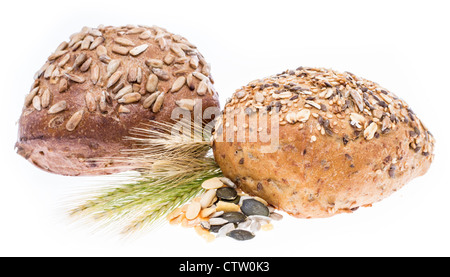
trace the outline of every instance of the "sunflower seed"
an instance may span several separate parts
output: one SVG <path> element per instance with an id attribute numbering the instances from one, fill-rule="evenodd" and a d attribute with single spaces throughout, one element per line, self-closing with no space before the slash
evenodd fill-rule
<path id="1" fill-rule="evenodd" d="M 363 111 L 364 107 L 364 103 L 362 98 L 360 94 L 355 90 L 351 89 L 353 90 L 350 90 L 350 94 L 354 101 L 358 107 L 360 111 Z"/>
<path id="2" fill-rule="evenodd" d="M 65 92 L 68 88 L 68 84 L 67 79 L 63 78 L 61 80 L 60 78 L 58 89 L 59 93 L 61 93 Z"/>
<path id="3" fill-rule="evenodd" d="M 56 52 L 65 50 L 68 46 L 68 43 L 65 41 L 64 41 L 61 43 L 60 44 L 55 51 Z"/>
<path id="4" fill-rule="evenodd" d="M 210 76 L 210 66 L 207 62 L 203 67 L 201 73 L 205 75 L 206 76 Z"/>
<path id="5" fill-rule="evenodd" d="M 125 33 L 127 34 L 139 34 L 145 31 L 146 29 L 142 27 L 136 27 L 134 28 L 133 28 L 130 30 Z"/>
<path id="6" fill-rule="evenodd" d="M 225 177 L 222 177 L 218 179 L 224 184 L 230 187 L 235 188 L 236 188 L 236 186 L 229 178 Z"/>
<path id="7" fill-rule="evenodd" d="M 61 100 L 63 101 L 60 101 L 51 106 L 48 111 L 48 114 L 55 114 L 65 110 L 67 108 L 67 104 L 65 100 Z"/>
<path id="8" fill-rule="evenodd" d="M 85 100 L 86 104 L 87 107 L 89 112 L 94 112 L 96 110 L 96 106 L 97 106 L 94 94 L 91 92 L 87 92 L 85 96 Z"/>
<path id="9" fill-rule="evenodd" d="M 159 79 L 166 81 L 170 79 L 170 77 L 168 73 L 164 70 L 157 68 L 152 68 L 152 71 L 158 78 Z"/>
<path id="10" fill-rule="evenodd" d="M 66 125 L 66 129 L 69 131 L 73 131 L 79 124 L 83 116 L 84 110 L 79 110 L 71 116 L 71 117 L 68 121 Z"/>
<path id="11" fill-rule="evenodd" d="M 97 84 L 98 81 L 100 76 L 100 67 L 97 65 L 95 65 L 92 67 L 91 74 L 90 78 L 91 80 L 94 85 Z"/>
<path id="12" fill-rule="evenodd" d="M 90 35 L 98 37 L 102 36 L 102 32 L 100 30 L 96 29 L 90 29 L 89 32 Z"/>
<path id="13" fill-rule="evenodd" d="M 63 74 L 70 80 L 77 83 L 84 83 L 85 81 L 85 79 L 83 77 L 75 75 L 68 73 Z"/>
<path id="14" fill-rule="evenodd" d="M 47 60 L 52 61 L 60 57 L 68 52 L 68 50 L 59 50 L 61 51 L 56 51 L 47 58 L 49 59 Z"/>
<path id="15" fill-rule="evenodd" d="M 112 52 L 118 54 L 123 55 L 127 55 L 129 51 L 129 49 L 125 47 L 114 45 L 112 48 Z"/>
<path id="16" fill-rule="evenodd" d="M 34 96 L 32 100 L 32 104 L 35 109 L 39 111 L 41 110 L 41 100 L 39 95 L 35 95 L 37 96 Z"/>
<path id="17" fill-rule="evenodd" d="M 87 36 L 83 39 L 80 50 L 85 50 L 89 49 L 90 45 L 94 40 L 94 39 L 91 35 Z"/>
<path id="18" fill-rule="evenodd" d="M 195 57 L 191 57 L 190 61 L 189 59 L 189 64 L 191 68 L 195 69 L 197 68 L 199 64 L 199 60 L 198 60 L 197 56 L 193 56 Z"/>
<path id="19" fill-rule="evenodd" d="M 96 52 L 99 58 L 102 56 L 107 56 L 107 50 L 105 46 L 101 45 L 100 45 L 96 48 Z"/>
<path id="20" fill-rule="evenodd" d="M 35 87 L 37 88 L 32 89 L 29 94 L 25 97 L 25 99 L 24 103 L 25 107 L 29 106 L 32 102 L 34 97 L 36 96 L 40 88 L 39 87 Z"/>
<path id="21" fill-rule="evenodd" d="M 109 79 L 107 83 L 107 88 L 110 88 L 118 82 L 122 75 L 122 72 L 120 71 L 116 71 L 118 72 L 113 73 Z"/>
<path id="22" fill-rule="evenodd" d="M 156 99 L 155 103 L 153 105 L 152 111 L 155 113 L 159 112 L 163 104 L 165 95 L 165 92 L 161 92 Z"/>
<path id="23" fill-rule="evenodd" d="M 99 107 L 101 112 L 103 112 L 103 113 L 107 111 L 107 102 L 106 98 L 110 96 L 106 94 L 108 93 L 104 91 L 102 91 L 99 102 Z"/>
<path id="24" fill-rule="evenodd" d="M 126 86 L 119 90 L 115 96 L 114 99 L 116 99 L 116 100 L 123 97 L 125 95 L 129 93 L 133 92 L 132 85 L 127 85 L 129 86 Z"/>
<path id="25" fill-rule="evenodd" d="M 138 46 L 137 46 L 130 50 L 130 52 L 129 52 L 132 56 L 136 56 L 142 53 L 147 49 L 149 45 L 147 44 L 143 44 Z"/>
<path id="26" fill-rule="evenodd" d="M 188 74 L 186 78 L 186 83 L 190 90 L 194 90 L 195 88 L 194 84 L 193 79 L 194 78 L 192 74 Z"/>
<path id="27" fill-rule="evenodd" d="M 50 104 L 51 98 L 51 94 L 49 89 L 45 89 L 41 97 L 41 104 L 42 108 L 47 108 Z"/>
<path id="28" fill-rule="evenodd" d="M 137 71 L 136 82 L 139 84 L 141 84 L 143 76 L 143 72 L 141 67 L 138 67 Z"/>
<path id="29" fill-rule="evenodd" d="M 165 37 L 160 37 L 156 39 L 161 50 L 165 51 L 167 48 L 167 43 L 165 39 L 163 38 Z"/>
<path id="30" fill-rule="evenodd" d="M 175 53 L 178 57 L 185 57 L 185 53 L 184 52 L 180 46 L 179 44 L 173 44 L 170 46 L 170 50 Z"/>
<path id="31" fill-rule="evenodd" d="M 66 54 L 60 61 L 58 64 L 58 66 L 62 68 L 70 59 L 70 54 Z"/>
<path id="32" fill-rule="evenodd" d="M 197 94 L 202 96 L 205 95 L 208 89 L 208 87 L 207 80 L 206 79 L 202 80 L 199 84 L 199 85 L 197 89 Z"/>
<path id="33" fill-rule="evenodd" d="M 214 218 L 210 218 L 209 221 L 210 225 L 220 225 L 227 224 L 228 222 L 228 221 L 222 218 L 218 217 L 212 217 Z"/>
<path id="34" fill-rule="evenodd" d="M 92 58 L 88 58 L 80 67 L 80 71 L 82 72 L 86 72 L 89 69 L 92 62 Z"/>
<path id="35" fill-rule="evenodd" d="M 182 76 L 176 79 L 172 85 L 171 90 L 171 92 L 178 92 L 183 86 L 186 81 L 186 78 Z"/>
<path id="36" fill-rule="evenodd" d="M 227 235 L 230 232 L 236 229 L 234 224 L 233 223 L 229 223 L 224 225 L 218 230 L 216 238 L 217 237 L 223 237 Z"/>
<path id="37" fill-rule="evenodd" d="M 161 92 L 156 92 L 152 94 L 144 100 L 143 105 L 144 108 L 149 108 L 156 100 L 160 93 Z"/>
<path id="38" fill-rule="evenodd" d="M 114 39 L 115 43 L 116 43 L 123 46 L 135 46 L 135 44 L 130 40 L 122 37 L 118 37 Z"/>
<path id="39" fill-rule="evenodd" d="M 175 58 L 174 56 L 169 53 L 163 58 L 164 63 L 168 65 L 170 65 L 174 62 Z"/>
<path id="40" fill-rule="evenodd" d="M 122 103 L 127 104 L 136 102 L 140 100 L 141 98 L 141 94 L 139 93 L 133 92 L 135 93 L 128 93 L 123 96 L 123 97 L 118 100 L 118 103 Z"/>
<path id="41" fill-rule="evenodd" d="M 193 99 L 179 99 L 181 100 L 177 100 L 176 103 L 179 107 L 186 110 L 193 111 L 195 103 L 195 100 Z"/>
<path id="42" fill-rule="evenodd" d="M 114 59 L 110 61 L 107 67 L 107 78 L 109 78 L 112 74 L 116 72 L 119 67 L 121 63 L 122 62 L 118 59 Z"/>
<path id="43" fill-rule="evenodd" d="M 44 73 L 44 78 L 46 79 L 50 78 L 55 68 L 55 66 L 56 65 L 53 64 L 49 65 L 46 69 Z"/>
<path id="44" fill-rule="evenodd" d="M 104 38 L 100 36 L 98 36 L 98 38 L 97 36 L 91 44 L 89 48 L 91 50 L 93 50 L 97 48 L 100 44 L 104 42 Z"/>
<path id="45" fill-rule="evenodd" d="M 305 100 L 305 103 L 310 105 L 311 106 L 315 107 L 317 109 L 321 110 L 321 106 L 315 102 L 311 100 Z"/>
<path id="46" fill-rule="evenodd" d="M 157 91 L 158 79 L 157 75 L 153 74 L 150 74 L 147 81 L 146 86 L 146 90 L 151 93 Z"/>
<path id="47" fill-rule="evenodd" d="M 163 66 L 163 62 L 162 60 L 154 59 L 150 59 L 145 61 L 146 65 L 153 68 L 162 68 Z"/>
<path id="48" fill-rule="evenodd" d="M 129 69 L 128 72 L 127 80 L 129 83 L 133 83 L 137 81 L 137 68 L 135 67 L 133 67 Z"/>
<path id="49" fill-rule="evenodd" d="M 71 67 L 74 69 L 78 68 L 81 64 L 85 62 L 87 58 L 85 54 L 84 53 L 80 53 L 82 54 L 78 55 L 74 62 L 73 66 Z"/>
<path id="50" fill-rule="evenodd" d="M 378 125 L 374 122 L 372 122 L 364 131 L 364 138 L 368 140 L 372 139 L 374 137 L 376 130 L 377 132 Z"/>
<path id="51" fill-rule="evenodd" d="M 207 77 L 201 73 L 199 72 L 192 72 L 192 75 L 198 79 L 200 80 L 204 80 L 208 78 Z"/>
<path id="52" fill-rule="evenodd" d="M 150 30 L 147 30 L 143 32 L 139 35 L 139 39 L 145 40 L 153 37 L 153 36 Z"/>

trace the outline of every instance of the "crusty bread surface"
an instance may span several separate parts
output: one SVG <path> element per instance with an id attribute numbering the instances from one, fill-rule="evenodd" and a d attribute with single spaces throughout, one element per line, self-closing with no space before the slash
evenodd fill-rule
<path id="1" fill-rule="evenodd" d="M 203 110 L 209 107 L 219 107 L 218 95 L 213 86 L 213 80 L 210 74 L 210 66 L 194 45 L 182 36 L 173 34 L 160 27 L 130 26 L 121 27 L 103 26 L 96 28 L 85 28 L 71 36 L 69 41 L 61 43 L 35 75 L 35 80 L 25 100 L 23 111 L 19 121 L 18 139 L 16 149 L 18 153 L 37 166 L 49 172 L 65 175 L 102 175 L 132 169 L 134 165 L 127 163 L 122 152 L 135 147 L 132 142 L 123 138 L 130 135 L 130 130 L 155 121 L 160 122 L 172 122 L 171 115 L 174 108 L 180 108 L 193 113 L 194 106 L 199 106 Z"/>
<path id="2" fill-rule="evenodd" d="M 306 218 L 328 217 L 343 212 L 352 212 L 362 206 L 368 206 L 387 197 L 411 180 L 426 173 L 433 159 L 434 138 L 408 105 L 393 93 L 377 84 L 347 72 L 341 73 L 330 69 L 302 67 L 255 81 L 237 90 L 225 106 L 221 119 L 216 123 L 215 140 L 213 147 L 215 158 L 225 176 L 238 183 L 240 188 L 246 192 L 260 197 L 276 207 L 297 217 Z M 278 138 L 272 151 L 267 151 L 274 142 L 250 137 L 252 131 L 263 132 L 260 125 L 253 124 L 264 114 L 270 116 L 278 115 L 278 123 L 273 125 L 268 118 L 269 133 L 275 125 L 279 127 Z"/>

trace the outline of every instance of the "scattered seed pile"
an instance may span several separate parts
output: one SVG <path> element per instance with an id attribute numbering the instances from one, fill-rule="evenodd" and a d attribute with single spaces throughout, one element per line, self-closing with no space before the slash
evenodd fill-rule
<path id="1" fill-rule="evenodd" d="M 202 195 L 194 199 L 189 203 L 172 211 L 167 217 L 171 224 L 180 224 L 185 227 L 194 227 L 198 234 L 208 241 L 211 241 L 218 237 L 228 236 L 237 240 L 248 240 L 255 237 L 255 232 L 261 229 L 265 230 L 269 230 L 273 228 L 270 220 L 280 220 L 283 216 L 274 212 L 274 208 L 268 205 L 266 201 L 258 197 L 252 197 L 241 193 L 237 191 L 236 186 L 231 180 L 225 177 L 216 177 L 202 182 L 202 188 L 206 190 Z"/>

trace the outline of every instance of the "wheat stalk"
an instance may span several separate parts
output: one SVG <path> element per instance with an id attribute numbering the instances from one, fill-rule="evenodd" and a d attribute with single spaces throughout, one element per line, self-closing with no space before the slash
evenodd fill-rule
<path id="1" fill-rule="evenodd" d="M 212 156 L 209 137 L 198 139 L 201 128 L 194 126 L 191 132 L 171 133 L 172 124 L 154 122 L 141 128 L 132 129 L 129 137 L 123 138 L 132 141 L 140 147 L 121 151 L 126 155 L 120 159 L 136 166 L 141 175 L 134 177 L 130 175 L 125 182 L 113 179 L 108 187 L 92 195 L 86 200 L 78 205 L 69 212 L 73 216 L 81 216 L 94 218 L 103 221 L 107 225 L 111 222 L 120 222 L 124 227 L 121 232 L 127 234 L 147 227 L 158 225 L 169 212 L 190 200 L 202 191 L 201 185 L 204 180 L 214 177 L 221 176 L 221 171 Z"/>

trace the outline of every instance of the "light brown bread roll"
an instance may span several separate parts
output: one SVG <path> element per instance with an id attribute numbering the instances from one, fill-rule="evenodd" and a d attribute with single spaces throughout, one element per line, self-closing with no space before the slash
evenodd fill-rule
<path id="1" fill-rule="evenodd" d="M 340 73 L 330 69 L 301 67 L 266 78 L 254 81 L 236 91 L 225 107 L 222 118 L 216 123 L 215 140 L 213 147 L 215 158 L 225 176 L 238 183 L 245 192 L 261 197 L 271 204 L 295 216 L 304 218 L 327 217 L 344 212 L 351 212 L 362 206 L 368 206 L 390 195 L 412 179 L 426 173 L 433 159 L 434 138 L 405 101 L 379 85 L 348 72 Z M 279 116 L 279 136 L 274 152 L 266 151 L 271 142 L 261 141 L 259 135 L 256 142 L 252 142 L 251 131 L 262 132 L 261 126 L 252 124 L 251 120 L 264 114 Z M 244 131 L 245 140 L 238 140 L 239 131 Z M 242 115 L 245 121 L 237 120 Z"/>
<path id="2" fill-rule="evenodd" d="M 73 34 L 68 42 L 61 43 L 37 73 L 30 91 L 26 97 L 22 114 L 19 121 L 19 132 L 16 147 L 18 153 L 37 166 L 49 172 L 66 175 L 96 175 L 112 173 L 132 168 L 132 165 L 117 163 L 118 159 L 110 159 L 121 155 L 121 150 L 134 147 L 131 142 L 123 139 L 131 129 L 154 120 L 160 122 L 170 122 L 173 109 L 179 107 L 191 111 L 199 102 L 203 110 L 209 107 L 219 107 L 218 95 L 214 89 L 209 65 L 194 45 L 182 36 L 173 34 L 160 27 L 130 26 L 119 27 L 101 26 L 97 28 L 84 28 L 78 33 Z"/>

